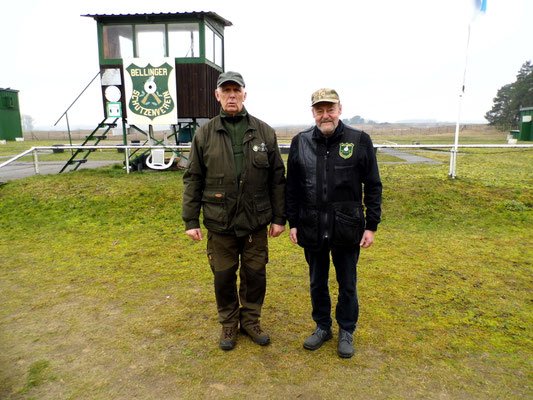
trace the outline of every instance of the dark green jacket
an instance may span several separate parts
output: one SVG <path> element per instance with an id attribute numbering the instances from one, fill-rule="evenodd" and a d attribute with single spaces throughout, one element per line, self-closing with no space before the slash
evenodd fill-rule
<path id="1" fill-rule="evenodd" d="M 248 128 L 244 136 L 243 145 L 244 158 L 240 185 L 237 181 L 231 140 L 222 123 L 219 115 L 200 127 L 193 138 L 188 166 L 183 178 L 184 186 L 182 216 L 186 226 L 186 230 L 199 228 L 200 209 L 203 209 L 204 225 L 208 230 L 219 233 L 245 236 L 271 223 L 285 225 L 286 220 L 285 209 L 285 168 L 279 152 L 275 131 L 264 122 L 248 114 Z"/>

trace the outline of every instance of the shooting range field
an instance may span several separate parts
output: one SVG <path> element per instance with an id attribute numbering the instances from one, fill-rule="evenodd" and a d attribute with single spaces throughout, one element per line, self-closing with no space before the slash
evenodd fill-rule
<path id="1" fill-rule="evenodd" d="M 379 125 L 359 125 L 353 126 L 370 134 L 376 144 L 391 142 L 404 145 L 415 144 L 448 144 L 453 143 L 455 126 L 451 125 L 411 124 L 383 124 Z M 24 133 L 25 141 L 21 142 L 10 141 L 0 146 L 0 163 L 33 147 L 43 146 L 58 146 L 57 151 L 45 150 L 39 152 L 39 161 L 66 162 L 71 155 L 71 150 L 60 148 L 70 144 L 67 131 L 33 131 Z M 506 144 L 506 138 L 509 132 L 503 132 L 484 124 L 477 125 L 463 125 L 461 131 L 461 144 Z M 101 149 L 90 153 L 89 161 L 104 161 L 115 160 L 120 163 L 124 160 L 124 156 L 118 153 L 116 149 Z M 279 144 L 289 145 L 293 136 L 309 126 L 300 126 L 298 127 L 276 127 Z M 72 145 L 80 145 L 83 140 L 90 132 L 79 130 L 72 133 Z M 403 160 L 378 152 L 378 160 L 382 162 L 402 162 Z M 109 145 L 114 146 L 123 144 L 116 138 L 101 142 L 101 145 Z M 439 149 L 446 155 L 438 161 L 449 162 L 449 149 Z M 154 133 L 157 139 L 161 140 L 170 131 L 162 131 Z M 33 162 L 33 156 L 30 154 L 19 159 L 20 162 Z M 140 135 L 128 135 L 135 138 L 142 144 L 147 140 Z M 412 153 L 416 153 L 421 151 L 410 149 L 405 151 Z M 465 153 L 480 151 L 471 149 Z M 0 169 L 0 181 L 2 171 Z"/>
<path id="2" fill-rule="evenodd" d="M 448 179 L 449 152 L 423 153 L 442 164 L 380 164 L 384 188 L 383 217 L 373 247 L 362 251 L 357 273 L 361 315 L 354 342 L 356 351 L 353 359 L 340 359 L 336 354 L 337 327 L 334 322 L 334 338 L 314 353 L 303 349 L 302 342 L 314 329 L 311 313 L 308 272 L 302 249 L 290 243 L 287 233 L 269 242 L 268 282 L 262 324 L 273 340 L 270 346 L 259 347 L 240 334 L 235 350 L 226 353 L 218 348 L 219 333 L 211 273 L 205 254 L 206 241 L 192 242 L 185 234 L 181 217 L 182 171 L 124 173 L 121 165 L 10 181 L 0 187 L 0 398 L 5 399 L 279 399 L 320 399 L 343 398 L 378 399 L 523 399 L 533 397 L 532 271 L 533 251 L 533 151 L 529 149 L 469 149 L 458 156 L 458 179 Z M 337 285 L 331 270 L 332 297 L 336 305 Z M 505 133 L 486 141 L 504 143 Z"/>

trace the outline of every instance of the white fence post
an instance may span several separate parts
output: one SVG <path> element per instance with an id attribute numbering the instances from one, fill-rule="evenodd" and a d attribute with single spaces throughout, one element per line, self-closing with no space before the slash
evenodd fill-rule
<path id="1" fill-rule="evenodd" d="M 39 174 L 38 156 L 37 150 L 34 149 L 33 151 L 34 165 L 35 173 L 38 174 Z"/>

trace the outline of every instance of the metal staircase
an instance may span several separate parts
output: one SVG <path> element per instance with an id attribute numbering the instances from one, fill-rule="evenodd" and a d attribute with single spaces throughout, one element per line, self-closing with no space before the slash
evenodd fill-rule
<path id="1" fill-rule="evenodd" d="M 96 146 L 101 141 L 106 139 L 106 136 L 111 129 L 116 127 L 118 125 L 116 123 L 119 118 L 115 118 L 111 123 L 105 122 L 107 119 L 106 117 L 92 132 L 84 141 L 80 146 L 85 146 L 89 144 L 91 146 Z M 76 149 L 70 158 L 59 172 L 60 173 L 66 170 L 69 165 L 76 165 L 71 170 L 78 170 L 79 166 L 87 161 L 88 156 L 95 150 L 93 149 Z M 105 129 L 103 133 L 99 133 L 101 129 Z M 81 154 L 81 158 L 77 158 Z"/>

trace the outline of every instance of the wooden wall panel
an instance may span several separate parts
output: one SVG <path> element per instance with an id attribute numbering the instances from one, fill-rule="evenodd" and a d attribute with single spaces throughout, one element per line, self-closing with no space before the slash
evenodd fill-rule
<path id="1" fill-rule="evenodd" d="M 215 116 L 219 113 L 219 104 L 216 100 L 214 93 L 216 86 L 216 82 L 220 73 L 219 71 L 206 64 L 176 64 L 176 70 L 178 105 L 178 114 L 179 118 L 211 118 Z"/>

